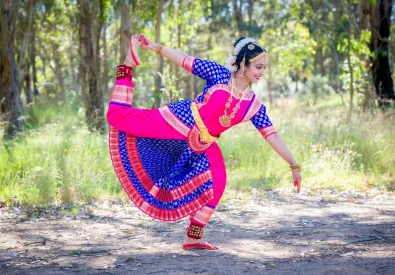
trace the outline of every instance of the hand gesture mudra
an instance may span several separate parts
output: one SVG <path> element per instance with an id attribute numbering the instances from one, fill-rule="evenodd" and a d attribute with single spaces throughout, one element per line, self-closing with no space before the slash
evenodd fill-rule
<path id="1" fill-rule="evenodd" d="M 139 40 L 142 44 L 141 45 L 142 48 L 153 48 L 153 44 L 154 44 L 152 41 L 142 34 L 139 34 Z"/>
<path id="2" fill-rule="evenodd" d="M 292 171 L 292 176 L 294 181 L 294 185 L 297 189 L 297 193 L 300 193 L 301 188 L 301 184 L 302 178 L 301 173 L 298 171 Z"/>

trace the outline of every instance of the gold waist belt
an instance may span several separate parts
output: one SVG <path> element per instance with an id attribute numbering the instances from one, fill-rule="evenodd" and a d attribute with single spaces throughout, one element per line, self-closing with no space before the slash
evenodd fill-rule
<path id="1" fill-rule="evenodd" d="M 192 114 L 197 125 L 200 131 L 200 140 L 203 142 L 207 143 L 211 143 L 215 141 L 219 138 L 219 136 L 217 137 L 212 136 L 208 131 L 208 130 L 203 121 L 198 111 L 198 108 L 195 102 L 192 102 L 191 104 L 191 108 Z"/>

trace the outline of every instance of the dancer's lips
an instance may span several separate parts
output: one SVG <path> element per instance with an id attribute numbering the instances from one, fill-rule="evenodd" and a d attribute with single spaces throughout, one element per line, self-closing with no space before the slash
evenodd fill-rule
<path id="1" fill-rule="evenodd" d="M 260 80 L 261 77 L 256 76 L 256 79 L 259 80 Z"/>

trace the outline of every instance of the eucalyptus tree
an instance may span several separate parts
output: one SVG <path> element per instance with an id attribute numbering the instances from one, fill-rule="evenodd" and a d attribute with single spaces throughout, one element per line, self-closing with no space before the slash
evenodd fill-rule
<path id="1" fill-rule="evenodd" d="M 99 6 L 87 0 L 79 0 L 78 3 L 80 9 L 79 18 L 80 66 L 80 75 L 82 91 L 85 107 L 85 117 L 87 125 L 90 130 L 95 130 L 103 133 L 105 129 L 104 113 L 103 90 L 101 86 L 101 79 L 100 74 L 101 70 L 100 47 L 100 42 L 101 32 L 106 16 L 106 9 L 111 5 L 109 1 L 100 0 Z"/>
<path id="2" fill-rule="evenodd" d="M 380 108 L 385 108 L 389 106 L 391 100 L 395 100 L 394 89 L 390 63 L 390 59 L 391 55 L 389 46 L 391 26 L 391 13 L 393 9 L 393 0 L 377 0 L 373 1 L 363 0 L 359 0 L 359 20 L 362 28 L 371 32 L 371 37 L 369 45 L 372 53 L 371 58 L 372 65 L 371 70 L 373 77 L 374 85 Z"/>
<path id="3" fill-rule="evenodd" d="M 20 90 L 18 86 L 19 81 L 17 65 L 15 61 L 15 39 L 16 23 L 18 15 L 18 11 L 20 4 L 20 0 L 6 1 L 0 1 L 0 84 L 0 121 L 5 124 L 5 130 L 4 137 L 9 138 L 15 136 L 16 133 L 24 130 L 23 109 L 22 102 L 20 96 Z"/>

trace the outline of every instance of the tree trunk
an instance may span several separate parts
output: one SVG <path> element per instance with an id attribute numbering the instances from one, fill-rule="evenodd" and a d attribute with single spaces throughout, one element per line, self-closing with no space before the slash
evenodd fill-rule
<path id="1" fill-rule="evenodd" d="M 372 39 L 371 50 L 376 53 L 377 58 L 373 59 L 373 67 L 372 65 L 373 76 L 376 92 L 379 102 L 379 106 L 384 109 L 389 107 L 391 100 L 395 99 L 392 76 L 389 61 L 390 52 L 389 51 L 389 42 L 391 22 L 390 17 L 392 9 L 393 0 L 376 0 L 376 6 L 373 12 L 374 16 L 372 16 Z"/>
<path id="2" fill-rule="evenodd" d="M 30 69 L 30 64 L 28 64 L 28 66 L 24 76 L 25 87 L 24 87 L 26 98 L 26 104 L 29 105 L 33 102 L 33 91 L 31 87 Z"/>
<path id="3" fill-rule="evenodd" d="M 248 0 L 248 12 L 249 28 L 251 32 L 252 29 L 253 23 L 253 19 L 254 3 L 256 1 L 252 0 Z"/>
<path id="4" fill-rule="evenodd" d="M 103 82 L 103 92 L 106 96 L 110 94 L 109 87 L 108 88 L 109 82 L 109 55 L 107 45 L 107 38 L 106 40 L 107 32 L 107 25 L 106 23 L 103 27 L 103 34 L 102 38 L 103 50 L 103 78 L 102 76 Z"/>
<path id="5" fill-rule="evenodd" d="M 93 18 L 92 14 L 93 12 L 92 5 L 89 0 L 79 0 L 80 12 L 80 52 L 81 56 L 80 63 L 80 73 L 82 85 L 82 92 L 86 109 L 86 123 L 91 131 L 96 130 L 103 133 L 105 129 L 104 118 L 103 96 L 100 88 L 98 90 L 99 82 L 99 77 L 100 65 L 97 69 L 97 55 L 95 55 L 94 48 L 95 44 L 92 26 Z M 97 35 L 96 37 L 101 37 Z"/>
<path id="6" fill-rule="evenodd" d="M 177 30 L 177 49 L 180 49 L 181 47 L 182 28 L 182 25 L 180 17 L 182 16 L 182 0 L 179 0 L 179 2 L 177 14 L 178 19 Z M 175 76 L 175 81 L 176 89 L 179 95 L 180 95 L 180 85 L 179 85 L 181 81 L 180 80 L 180 66 L 176 66 L 175 71 L 176 69 Z"/>
<path id="7" fill-rule="evenodd" d="M 60 59 L 59 50 L 58 51 L 59 46 L 56 42 L 52 41 L 52 43 L 51 47 L 53 56 L 54 64 L 54 68 L 55 74 L 58 84 L 57 100 L 61 102 L 65 102 L 65 91 L 63 77 L 61 63 Z"/>
<path id="8" fill-rule="evenodd" d="M 35 22 L 33 25 L 32 36 L 31 44 L 32 42 L 31 49 L 31 59 L 32 71 L 33 89 L 33 95 L 38 97 L 39 93 L 37 86 L 38 81 L 37 78 L 36 59 L 36 43 Z"/>
<path id="9" fill-rule="evenodd" d="M 106 0 L 100 0 L 99 16 L 96 18 L 98 23 L 95 27 L 93 33 L 93 37 L 96 44 L 94 48 L 94 54 L 95 62 L 94 67 L 96 71 L 96 91 L 92 94 L 91 98 L 93 98 L 95 112 L 97 112 L 94 119 L 95 129 L 104 134 L 105 128 L 104 109 L 103 88 L 101 76 L 101 65 L 100 46 L 100 42 L 102 34 L 102 30 L 104 23 L 104 18 L 102 18 L 104 6 L 103 2 Z"/>
<path id="10" fill-rule="evenodd" d="M 18 85 L 21 90 L 22 84 L 22 83 L 26 77 L 26 75 L 28 72 L 28 60 L 29 46 L 30 48 L 29 42 L 31 41 L 32 29 L 34 14 L 35 0 L 29 0 L 28 2 L 26 24 L 26 29 L 24 29 L 24 34 L 21 47 L 20 48 L 18 59 L 18 70 L 23 76 L 19 81 Z"/>
<path id="11" fill-rule="evenodd" d="M 351 7 L 352 3 L 351 0 L 349 0 L 347 6 L 349 20 L 348 37 L 347 57 L 348 66 L 350 75 L 350 102 L 348 114 L 348 119 L 351 119 L 352 114 L 353 110 L 354 87 L 354 81 L 353 68 L 351 62 L 351 30 L 352 24 L 351 19 L 352 21 Z"/>
<path id="12" fill-rule="evenodd" d="M 6 122 L 5 134 L 4 138 L 11 138 L 18 132 L 24 130 L 23 111 L 22 102 L 20 96 L 20 91 L 18 85 L 18 69 L 15 61 L 14 50 L 15 27 L 18 11 L 20 4 L 20 0 L 15 0 L 13 1 L 7 0 L 5 1 L 0 1 L 0 81 L 0 113 L 2 121 Z"/>
<path id="13" fill-rule="evenodd" d="M 237 29 L 239 33 L 239 37 L 245 36 L 244 35 L 243 27 L 242 10 L 242 0 L 240 0 L 240 6 L 238 5 L 237 0 L 233 0 L 233 9 L 235 21 L 236 21 Z"/>
<path id="14" fill-rule="evenodd" d="M 121 17 L 120 38 L 120 63 L 123 63 L 125 59 L 127 51 L 129 47 L 129 40 L 131 36 L 130 30 L 131 26 L 130 23 L 129 4 L 129 0 L 122 0 L 120 1 L 121 13 Z"/>
<path id="15" fill-rule="evenodd" d="M 341 98 L 343 106 L 345 106 L 343 95 L 340 89 L 340 78 L 339 59 L 337 50 L 334 42 L 332 38 L 331 37 L 331 33 L 329 33 L 328 36 L 331 42 L 332 48 L 333 53 L 335 62 L 336 70 L 336 85 L 335 92 L 339 94 Z"/>
<path id="16" fill-rule="evenodd" d="M 74 48 L 74 43 L 72 42 L 69 48 L 69 65 L 71 70 L 71 74 L 73 82 L 74 89 L 77 91 L 78 89 L 78 78 L 76 73 L 76 69 L 74 64 L 75 54 L 74 56 L 74 51 L 73 46 Z M 74 32 L 71 32 L 71 38 L 73 42 L 74 40 Z"/>
<path id="17" fill-rule="evenodd" d="M 299 71 L 296 69 L 294 69 L 294 73 L 295 89 L 295 93 L 297 94 L 299 90 L 298 84 L 299 78 Z"/>
<path id="18" fill-rule="evenodd" d="M 155 77 L 155 107 L 158 108 L 160 107 L 162 96 L 162 80 L 164 61 L 163 56 L 159 55 L 157 57 L 157 65 L 156 69 L 157 73 Z M 159 0 L 158 2 L 158 6 L 156 22 L 156 30 L 155 41 L 160 44 L 161 35 L 162 11 L 163 13 L 164 0 Z"/>

